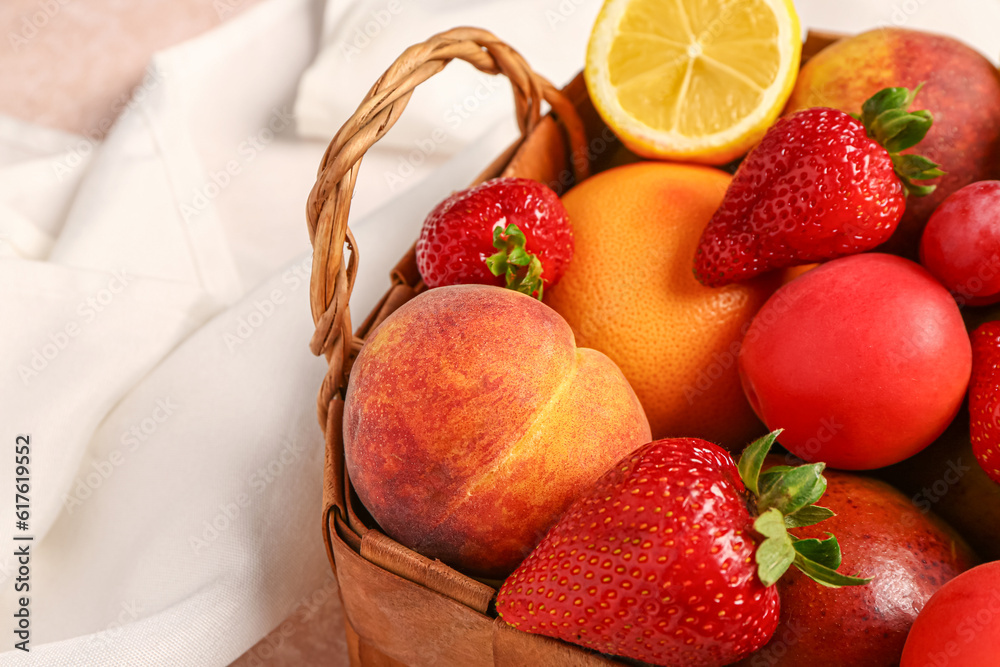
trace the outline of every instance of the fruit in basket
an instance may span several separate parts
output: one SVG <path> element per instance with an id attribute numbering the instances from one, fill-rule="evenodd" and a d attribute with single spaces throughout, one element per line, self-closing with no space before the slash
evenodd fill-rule
<path id="1" fill-rule="evenodd" d="M 921 263 L 964 304 L 976 306 L 992 304 L 1000 300 L 1000 181 L 982 181 L 967 186 L 949 196 L 932 214 L 921 237 L 920 254 Z"/>
<path id="2" fill-rule="evenodd" d="M 809 60 L 803 67 L 785 111 L 790 112 L 816 106 L 826 106 L 852 112 L 877 91 L 890 86 L 913 87 L 925 83 L 916 100 L 916 105 L 933 113 L 935 124 L 919 147 L 920 154 L 940 164 L 946 173 L 938 182 L 937 191 L 925 198 L 909 198 L 905 215 L 884 250 L 915 258 L 923 227 L 934 209 L 950 194 L 972 182 L 1000 177 L 1000 74 L 992 63 L 970 47 L 950 37 L 911 30 L 883 27 L 835 42 Z"/>
<path id="3" fill-rule="evenodd" d="M 546 292 L 545 301 L 567 319 L 581 345 L 601 350 L 620 366 L 646 410 L 654 438 L 692 435 L 736 449 L 764 431 L 743 395 L 735 366 L 741 338 L 754 314 L 778 285 L 777 277 L 718 289 L 706 288 L 695 279 L 689 267 L 699 235 L 720 202 L 731 177 L 714 168 L 660 163 L 639 163 L 599 173 L 573 188 L 562 198 L 573 222 L 576 244 L 574 261 L 559 284 Z"/>
<path id="4" fill-rule="evenodd" d="M 838 469 L 870 469 L 886 466 L 913 455 L 935 440 L 953 419 L 963 401 L 971 370 L 971 349 L 959 309 L 950 294 L 919 265 L 895 256 L 871 252 L 826 262 L 779 289 L 757 315 L 745 336 L 739 358 L 739 373 L 751 404 L 766 425 L 785 427 L 780 443 L 804 460 L 821 460 Z"/>
<path id="5" fill-rule="evenodd" d="M 785 527 L 822 522 L 831 512 L 814 505 L 826 490 L 822 464 L 759 472 L 774 438 L 773 432 L 747 447 L 738 466 L 726 451 L 701 439 L 683 438 L 659 440 L 638 449 L 606 473 L 588 493 L 577 500 L 518 569 L 506 580 L 497 597 L 497 610 L 504 621 L 524 631 L 556 637 L 601 651 L 661 665 L 727 665 L 766 644 L 778 623 L 779 599 L 774 583 L 793 565 L 828 586 L 863 585 L 869 581 L 837 573 L 841 553 L 836 538 L 796 540 Z"/>
<path id="6" fill-rule="evenodd" d="M 651 433 L 639 402 L 618 368 L 604 354 L 576 346 L 571 329 L 552 309 L 526 295 L 493 286 L 470 285 L 444 287 L 424 292 L 395 311 L 369 336 L 352 369 L 344 406 L 344 448 L 348 473 L 360 500 L 387 534 L 409 548 L 475 575 L 501 577 L 513 570 L 575 497 L 621 457 L 649 440 Z"/>
<path id="7" fill-rule="evenodd" d="M 585 79 L 590 96 L 603 119 L 632 151 L 645 157 L 683 160 L 720 165 L 739 157 L 756 143 L 779 114 L 795 82 L 801 54 L 801 36 L 798 18 L 791 0 L 760 0 L 738 3 L 708 3 L 701 0 L 606 0 L 593 29 L 586 54 Z"/>
<path id="8" fill-rule="evenodd" d="M 980 565 L 951 580 L 932 597 L 918 617 L 906 641 L 899 667 L 924 667 L 928 665 L 946 665 L 950 667 L 979 667 L 996 664 L 1000 651 L 1000 561 Z"/>
<path id="9" fill-rule="evenodd" d="M 982 325 L 971 334 L 973 364 L 969 392 L 970 431 L 973 453 L 978 463 L 991 479 L 1000 484 L 1000 322 L 993 322 Z"/>
<path id="10" fill-rule="evenodd" d="M 963 408 L 944 434 L 919 454 L 906 460 L 877 472 L 878 477 L 888 482 L 908 495 L 915 507 L 925 514 L 932 510 L 957 530 L 981 557 L 988 560 L 1000 560 L 1000 540 L 997 535 L 1000 528 L 1000 485 L 996 484 L 976 462 L 970 438 L 970 421 L 968 412 Z"/>
<path id="11" fill-rule="evenodd" d="M 880 667 L 898 664 L 909 629 L 921 609 L 940 587 L 975 563 L 975 556 L 956 532 L 932 515 L 914 505 L 909 498 L 883 482 L 852 474 L 827 470 L 824 475 L 829 483 L 821 503 L 837 515 L 818 525 L 792 530 L 798 537 L 823 539 L 829 532 L 836 535 L 844 553 L 841 570 L 866 572 L 875 577 L 864 587 L 818 588 L 797 570 L 789 573 L 776 584 L 781 603 L 780 622 L 769 644 L 742 663 L 742 667 L 842 667 Z M 770 457 L 769 462 L 784 463 L 780 458 Z"/>
<path id="12" fill-rule="evenodd" d="M 704 285 L 721 286 L 776 269 L 850 255 L 874 248 L 890 238 L 904 212 L 907 195 L 927 195 L 934 188 L 915 183 L 942 174 L 935 164 L 917 155 L 903 155 L 899 152 L 919 143 L 933 123 L 926 111 L 907 112 L 915 93 L 899 87 L 882 90 L 865 103 L 858 119 L 838 110 L 820 107 L 804 110 L 779 120 L 740 165 L 720 207 L 704 230 L 695 257 L 695 274 Z"/>
<path id="13" fill-rule="evenodd" d="M 558 283 L 573 255 L 573 233 L 567 214 L 557 194 L 541 182 L 523 178 L 497 178 L 453 194 L 434 208 L 424 222 L 416 247 L 416 260 L 421 277 L 428 287 L 463 284 L 489 284 L 506 287 L 541 298 L 544 286 Z"/>

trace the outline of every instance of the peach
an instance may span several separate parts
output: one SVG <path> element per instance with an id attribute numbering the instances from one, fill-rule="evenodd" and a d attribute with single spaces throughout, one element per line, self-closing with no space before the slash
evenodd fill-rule
<path id="1" fill-rule="evenodd" d="M 909 197 L 905 214 L 895 233 L 880 250 L 915 258 L 922 230 L 932 212 L 947 196 L 972 182 L 998 178 L 1000 174 L 1000 73 L 986 58 L 965 44 L 949 37 L 918 31 L 894 28 L 882 28 L 840 40 L 826 48 L 804 65 L 786 107 L 786 113 L 818 105 L 859 113 L 864 101 L 883 88 L 901 86 L 912 88 L 925 83 L 911 108 L 930 110 L 934 117 L 933 126 L 923 141 L 908 152 L 921 154 L 940 164 L 946 175 L 937 180 L 937 191 L 926 197 Z"/>
<path id="2" fill-rule="evenodd" d="M 621 458 L 651 439 L 649 425 L 639 401 L 617 366 L 600 352 L 576 346 L 571 328 L 554 310 L 523 294 L 494 286 L 465 285 L 433 289 L 411 300 L 386 319 L 369 338 L 354 364 L 347 392 L 344 419 L 344 443 L 347 468 L 358 497 L 387 534 L 409 548 L 474 575 L 501 578 L 513 570 L 575 498 Z"/>

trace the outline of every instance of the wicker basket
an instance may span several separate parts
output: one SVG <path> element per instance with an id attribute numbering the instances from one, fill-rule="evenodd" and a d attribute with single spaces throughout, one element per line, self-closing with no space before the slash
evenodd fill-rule
<path id="1" fill-rule="evenodd" d="M 348 304 L 357 271 L 358 251 L 347 221 L 358 169 L 364 153 L 392 127 L 405 107 L 414 88 L 458 57 L 488 74 L 502 74 L 511 81 L 521 137 L 472 182 L 477 183 L 500 175 L 531 178 L 544 182 L 560 193 L 582 178 L 620 160 L 622 151 L 591 105 L 581 74 L 561 91 L 532 71 L 517 52 L 485 30 L 458 27 L 407 49 L 374 85 L 363 102 L 333 139 L 324 156 L 306 209 L 313 250 L 311 305 L 316 331 L 310 344 L 314 354 L 325 354 L 330 368 L 318 395 L 318 413 L 326 444 L 322 525 L 329 558 L 340 586 L 351 665 L 370 667 L 523 667 L 623 665 L 627 664 L 573 645 L 517 631 L 500 621 L 490 606 L 497 589 L 405 548 L 382 533 L 357 499 L 345 469 L 342 435 L 343 396 L 353 361 L 369 333 L 392 312 L 423 289 L 412 247 L 392 271 L 390 290 L 354 332 Z M 831 42 L 836 36 L 811 34 L 803 49 L 804 60 Z M 553 108 L 549 116 L 540 114 L 543 100 Z"/>

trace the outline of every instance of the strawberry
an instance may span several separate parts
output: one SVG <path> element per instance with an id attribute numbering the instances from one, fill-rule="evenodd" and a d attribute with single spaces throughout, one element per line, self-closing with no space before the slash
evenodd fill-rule
<path id="1" fill-rule="evenodd" d="M 498 178 L 455 193 L 435 207 L 424 222 L 416 247 L 417 266 L 427 287 L 461 284 L 495 284 L 542 298 L 544 285 L 553 285 L 561 278 L 573 254 L 573 234 L 566 212 L 556 192 L 539 182 L 522 178 Z"/>
<path id="2" fill-rule="evenodd" d="M 819 582 L 832 586 L 861 584 L 869 582 L 837 573 L 841 553 L 835 538 L 797 540 L 785 528 L 815 524 L 834 514 L 813 504 L 826 491 L 822 462 L 794 468 L 778 466 L 761 474 L 761 465 L 779 430 L 749 445 L 738 466 L 723 448 L 696 438 L 661 439 L 639 448 L 602 477 L 588 494 L 578 499 L 500 589 L 496 609 L 505 622 L 524 631 L 551 636 L 602 651 L 661 665 L 726 665 L 765 645 L 778 626 L 779 600 L 774 584 L 792 563 Z"/>
<path id="3" fill-rule="evenodd" d="M 979 327 L 971 334 L 973 363 L 969 391 L 970 435 L 973 453 L 979 464 L 991 479 L 1000 484 L 1000 322 L 989 322 Z"/>
<path id="4" fill-rule="evenodd" d="M 904 213 L 906 194 L 921 196 L 931 193 L 935 186 L 913 183 L 943 175 L 937 164 L 921 156 L 899 153 L 921 141 L 934 122 L 929 111 L 906 112 L 920 88 L 912 92 L 904 88 L 886 88 L 865 102 L 860 118 L 838 110 L 820 107 L 804 110 L 777 121 L 739 167 L 720 206 L 702 234 L 695 256 L 695 276 L 706 286 L 719 286 L 747 279 L 770 270 L 836 258 L 869 250 L 889 239 Z"/>

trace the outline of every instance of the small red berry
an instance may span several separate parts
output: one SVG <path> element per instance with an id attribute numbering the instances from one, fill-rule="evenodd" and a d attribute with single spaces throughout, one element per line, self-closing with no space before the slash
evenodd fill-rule
<path id="1" fill-rule="evenodd" d="M 416 247 L 416 256 L 419 273 L 428 287 L 461 284 L 489 284 L 508 287 L 540 296 L 543 284 L 551 287 L 565 272 L 573 253 L 573 235 L 566 211 L 556 193 L 540 182 L 522 178 L 498 178 L 455 193 L 438 205 L 425 220 Z"/>

